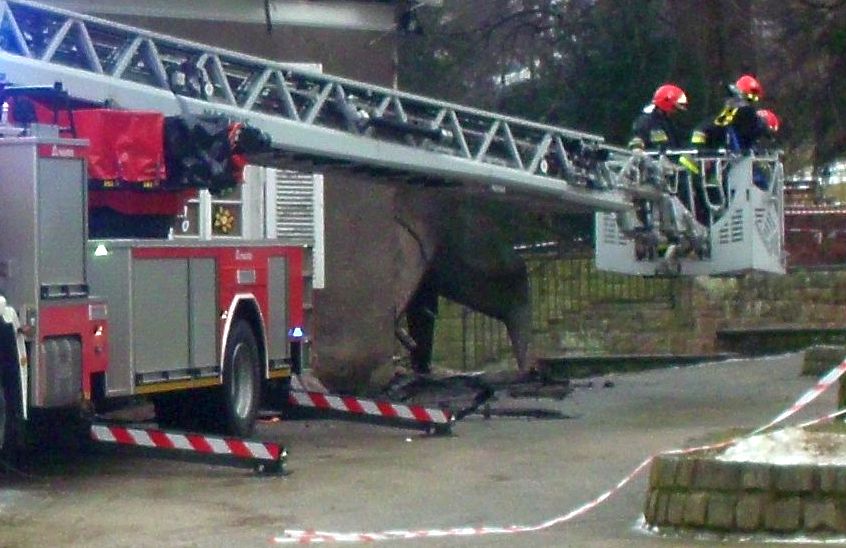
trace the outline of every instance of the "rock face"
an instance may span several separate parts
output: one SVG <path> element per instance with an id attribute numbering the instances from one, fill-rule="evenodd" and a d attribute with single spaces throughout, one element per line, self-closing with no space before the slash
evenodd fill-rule
<path id="1" fill-rule="evenodd" d="M 652 466 L 644 513 L 646 523 L 652 527 L 720 533 L 750 533 L 816 535 L 842 535 L 846 530 L 846 466 L 802 464 L 782 465 L 748 462 L 719 461 L 712 456 L 665 456 L 657 457 Z"/>

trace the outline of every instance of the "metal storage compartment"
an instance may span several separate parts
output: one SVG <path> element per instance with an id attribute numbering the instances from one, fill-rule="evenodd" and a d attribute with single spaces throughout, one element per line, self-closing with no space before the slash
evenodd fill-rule
<path id="1" fill-rule="evenodd" d="M 91 293 L 106 299 L 110 307 L 110 366 L 106 376 L 106 391 L 109 396 L 129 395 L 135 392 L 135 386 L 145 383 L 214 376 L 219 375 L 217 329 L 216 263 L 213 258 L 191 258 L 183 257 L 148 259 L 132 258 L 132 249 L 144 243 L 117 240 L 89 243 L 89 277 Z M 95 255 L 95 249 L 102 244 L 107 254 Z"/>

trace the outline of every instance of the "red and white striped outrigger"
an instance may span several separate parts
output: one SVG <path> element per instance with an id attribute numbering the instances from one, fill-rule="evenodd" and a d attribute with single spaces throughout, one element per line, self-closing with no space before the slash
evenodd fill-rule
<path id="1" fill-rule="evenodd" d="M 94 441 L 124 447 L 149 456 L 245 466 L 251 467 L 261 473 L 284 473 L 283 467 L 287 454 L 283 447 L 275 443 L 220 436 L 123 425 L 105 422 L 94 422 L 89 430 Z M 293 376 L 288 401 L 290 407 L 317 412 L 321 418 L 331 418 L 422 430 L 428 433 L 449 434 L 456 419 L 451 410 L 352 397 L 306 390 L 297 378 Z"/>
<path id="2" fill-rule="evenodd" d="M 258 472 L 271 474 L 282 473 L 287 453 L 283 447 L 278 444 L 270 442 L 245 440 L 237 438 L 136 427 L 131 427 L 102 423 L 93 423 L 90 430 L 92 439 L 99 442 L 134 448 L 153 456 L 181 458 L 246 466 L 251 467 Z"/>
<path id="3" fill-rule="evenodd" d="M 418 405 L 409 405 L 386 401 L 364 399 L 350 396 L 344 396 L 306 390 L 296 377 L 292 377 L 291 389 L 289 395 L 288 402 L 291 407 L 308 409 L 317 411 L 323 416 L 344 420 L 373 423 L 388 426 L 417 429 L 436 434 L 449 434 L 456 419 L 449 409 L 431 408 Z"/>

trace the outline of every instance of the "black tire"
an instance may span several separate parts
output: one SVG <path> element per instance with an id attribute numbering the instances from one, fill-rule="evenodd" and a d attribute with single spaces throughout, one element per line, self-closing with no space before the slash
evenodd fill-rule
<path id="1" fill-rule="evenodd" d="M 226 433 L 241 437 L 250 436 L 254 429 L 261 393 L 260 362 L 258 344 L 252 328 L 248 322 L 239 319 L 234 325 L 226 345 L 223 366 L 223 387 L 222 394 L 223 420 L 223 429 Z"/>
<path id="2" fill-rule="evenodd" d="M 226 346 L 223 365 L 223 387 L 211 389 L 196 389 L 185 392 L 163 394 L 152 397 L 157 422 L 162 429 L 173 428 L 191 431 L 225 434 L 241 437 L 250 436 L 253 432 L 261 397 L 261 386 L 259 352 L 255 336 L 249 323 L 240 319 L 234 324 Z"/>
<path id="3" fill-rule="evenodd" d="M 16 401 L 12 380 L 9 375 L 4 375 L 0 371 L 0 455 L 7 456 L 11 456 L 22 449 L 23 445 L 22 435 L 23 431 L 23 427 L 22 414 Z"/>
<path id="4" fill-rule="evenodd" d="M 8 430 L 7 424 L 11 424 L 8 415 L 5 394 L 5 388 L 1 378 L 0 380 L 0 455 L 4 454 L 5 449 L 8 447 L 9 443 L 7 442 Z"/>
<path id="5" fill-rule="evenodd" d="M 90 428 L 93 417 L 91 413 L 78 407 L 67 407 L 55 409 L 34 409 L 30 411 L 24 447 L 29 450 L 54 454 L 75 455 L 87 452 L 95 447 L 90 435 Z"/>

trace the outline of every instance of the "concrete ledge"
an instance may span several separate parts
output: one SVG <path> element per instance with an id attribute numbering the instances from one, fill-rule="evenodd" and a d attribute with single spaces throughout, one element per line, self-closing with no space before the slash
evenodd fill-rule
<path id="1" fill-rule="evenodd" d="M 815 326 L 808 326 L 784 324 L 778 325 L 751 327 L 723 328 L 716 331 L 716 341 L 718 349 L 750 356 L 802 350 L 814 344 L 846 344 L 846 327 Z"/>
<path id="2" fill-rule="evenodd" d="M 689 456 L 668 455 L 657 457 L 652 464 L 644 512 L 646 522 L 649 526 L 675 530 L 719 533 L 763 533 L 767 534 L 832 536 L 846 534 L 846 466 L 786 465 L 720 461 L 707 454 Z"/>
<path id="3" fill-rule="evenodd" d="M 554 376 L 576 378 L 602 375 L 610 373 L 630 372 L 677 366 L 695 365 L 701 363 L 731 359 L 739 355 L 731 353 L 718 353 L 714 354 L 631 354 L 609 355 L 573 355 L 544 357 L 538 358 L 538 362 L 544 370 L 550 371 Z"/>

